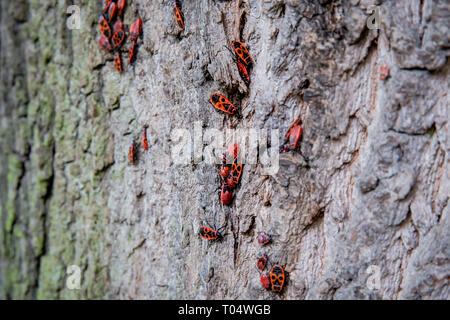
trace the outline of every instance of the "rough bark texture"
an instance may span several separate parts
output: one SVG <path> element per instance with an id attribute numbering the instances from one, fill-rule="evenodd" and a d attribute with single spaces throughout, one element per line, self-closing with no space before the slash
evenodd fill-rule
<path id="1" fill-rule="evenodd" d="M 449 165 L 449 88 L 450 6 L 447 0 L 358 1 L 244 0 L 183 0 L 186 28 L 181 34 L 174 23 L 171 1 L 130 0 L 124 20 L 128 26 L 139 13 L 144 22 L 144 39 L 134 67 L 126 67 L 121 76 L 113 68 L 111 57 L 100 51 L 96 42 L 101 1 L 16 0 L 0 2 L 0 82 L 0 298 L 136 298 L 345 299 L 448 299 L 450 274 Z M 302 116 L 304 133 L 299 152 L 280 156 L 280 170 L 273 176 L 260 175 L 261 165 L 246 165 L 232 207 L 221 207 L 218 197 L 217 167 L 203 162 L 177 166 L 171 155 L 171 133 L 178 128 L 192 129 L 199 120 L 203 128 L 237 128 L 280 129 L 280 137 L 296 117 Z M 255 265 L 257 253 L 266 252 L 272 261 L 282 263 L 289 273 L 289 280 L 281 296 L 262 290 Z M 254 61 L 249 89 L 240 79 L 231 56 L 224 46 L 237 38 L 247 44 Z M 215 111 L 207 100 L 213 91 L 227 93 L 242 109 L 242 121 Z M 200 223 L 216 214 L 219 225 L 229 218 L 223 242 L 209 243 L 197 236 Z M 137 166 L 128 165 L 127 152 L 133 138 L 138 141 L 143 123 L 149 123 L 150 152 L 141 153 Z M 69 290 L 66 285 L 68 265 L 79 265 L 82 271 L 81 290 Z M 68 30 L 66 9 L 71 3 L 81 7 L 81 30 Z M 380 5 L 380 30 L 369 30 L 366 26 L 368 6 Z M 376 290 L 367 285 L 371 264 L 381 268 L 381 288 Z M 263 249 L 255 241 L 258 230 L 275 233 L 274 242 Z M 384 81 L 379 80 L 379 66 L 389 66 L 391 77 Z"/>

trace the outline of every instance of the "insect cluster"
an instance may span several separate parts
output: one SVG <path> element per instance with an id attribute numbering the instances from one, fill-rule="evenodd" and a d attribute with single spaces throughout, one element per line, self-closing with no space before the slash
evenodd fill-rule
<path id="1" fill-rule="evenodd" d="M 99 18 L 99 24 L 100 34 L 98 39 L 98 43 L 100 47 L 109 53 L 112 53 L 114 57 L 114 67 L 119 73 L 123 73 L 123 63 L 121 53 L 121 49 L 125 41 L 126 35 L 125 27 L 123 21 L 126 4 L 126 0 L 119 0 L 115 1 L 111 0 L 104 0 L 102 13 Z M 137 41 L 139 37 L 142 37 L 142 21 L 139 17 L 130 27 L 129 33 L 129 37 L 132 43 L 129 52 L 129 59 L 128 61 L 130 65 L 135 61 L 137 50 Z"/>
<path id="2" fill-rule="evenodd" d="M 119 73 L 123 73 L 123 65 L 121 55 L 121 49 L 127 36 L 131 42 L 128 54 L 128 64 L 135 62 L 139 40 L 142 39 L 143 31 L 142 19 L 138 18 L 131 24 L 127 33 L 123 22 L 126 0 L 104 0 L 103 10 L 99 20 L 100 35 L 98 39 L 99 46 L 106 51 L 114 55 L 114 66 Z M 231 205 L 233 198 L 233 192 L 239 185 L 243 170 L 243 165 L 240 161 L 240 146 L 236 143 L 232 143 L 223 154 L 219 172 L 221 186 L 220 191 L 220 200 L 223 205 Z M 271 265 L 270 271 L 265 272 L 269 262 L 268 254 L 261 254 L 257 259 L 256 268 L 261 272 L 260 281 L 263 288 L 278 293 L 282 292 L 285 283 L 286 275 L 284 268 L 278 264 Z M 250 73 L 253 62 L 248 49 L 242 42 L 236 40 L 231 42 L 231 48 L 225 46 L 231 53 L 241 79 L 248 88 L 251 82 Z M 278 152 L 283 153 L 296 150 L 299 145 L 302 133 L 302 121 L 299 117 L 290 126 L 284 137 L 284 141 Z M 242 118 L 238 109 L 227 97 L 215 91 L 211 96 L 209 101 L 214 108 L 229 115 L 233 115 Z M 226 227 L 226 223 L 219 228 L 206 222 L 207 225 L 200 225 L 199 234 L 203 239 L 210 241 L 220 241 L 224 236 L 223 231 Z M 185 20 L 181 0 L 173 0 L 173 11 L 176 25 L 182 32 L 185 28 Z M 138 159 L 139 145 L 134 140 L 128 150 L 128 160 L 131 165 L 135 165 Z M 264 232 L 260 232 L 257 236 L 257 241 L 260 246 L 265 246 L 272 242 L 272 236 Z M 147 124 L 143 129 L 140 146 L 145 150 L 149 150 L 149 143 L 147 137 Z"/>

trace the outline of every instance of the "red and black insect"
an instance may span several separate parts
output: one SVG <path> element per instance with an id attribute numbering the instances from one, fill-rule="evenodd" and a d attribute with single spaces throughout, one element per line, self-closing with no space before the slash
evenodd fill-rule
<path id="1" fill-rule="evenodd" d="M 289 151 L 294 150 L 298 147 L 302 133 L 302 129 L 301 125 L 303 119 L 299 118 L 293 122 L 289 128 L 284 138 L 284 142 L 282 146 L 280 147 L 280 151 L 281 153 L 285 153 Z"/>
<path id="2" fill-rule="evenodd" d="M 143 29 L 142 20 L 143 19 L 139 18 L 133 22 L 130 27 L 129 34 L 131 42 L 132 41 L 137 41 L 137 39 L 143 35 Z"/>
<path id="3" fill-rule="evenodd" d="M 379 74 L 380 80 L 386 80 L 390 75 L 390 68 L 387 66 L 380 66 L 380 76 Z"/>
<path id="4" fill-rule="evenodd" d="M 248 86 L 250 85 L 250 77 L 249 72 L 246 66 L 238 59 L 236 62 L 237 64 L 239 74 L 244 83 Z"/>
<path id="5" fill-rule="evenodd" d="M 285 281 L 285 272 L 282 266 L 278 265 L 273 265 L 269 274 L 270 278 L 271 287 L 273 291 L 279 293 L 282 291 Z"/>
<path id="6" fill-rule="evenodd" d="M 118 50 L 122 45 L 125 39 L 124 25 L 122 21 L 121 20 L 117 20 L 114 25 L 113 29 L 114 33 L 111 40 L 112 45 L 115 50 Z"/>
<path id="7" fill-rule="evenodd" d="M 223 179 L 227 178 L 229 176 L 230 172 L 230 167 L 227 163 L 233 163 L 237 158 L 240 151 L 240 148 L 238 144 L 235 143 L 230 145 L 224 153 L 222 157 L 222 164 L 220 168 L 220 174 Z"/>
<path id="8" fill-rule="evenodd" d="M 215 230 L 207 226 L 201 226 L 199 230 L 199 233 L 202 238 L 206 240 L 219 240 L 223 238 L 223 236 L 219 230 Z"/>
<path id="9" fill-rule="evenodd" d="M 137 160 L 137 147 L 135 142 L 134 141 L 130 147 L 129 146 L 128 157 L 130 164 L 135 165 Z"/>
<path id="10" fill-rule="evenodd" d="M 112 50 L 112 47 L 107 37 L 105 37 L 102 33 L 98 38 L 98 42 L 100 47 L 105 50 L 109 52 Z"/>
<path id="11" fill-rule="evenodd" d="M 136 58 L 137 48 L 137 43 L 134 41 L 132 44 L 131 48 L 129 52 L 129 64 L 133 64 Z"/>
<path id="12" fill-rule="evenodd" d="M 225 224 L 221 227 L 217 229 L 215 226 L 211 226 L 207 220 L 206 221 L 207 226 L 204 225 L 200 227 L 199 232 L 200 236 L 204 239 L 209 240 L 220 240 L 223 238 L 222 231 L 226 226 L 226 224 Z"/>
<path id="13" fill-rule="evenodd" d="M 257 238 L 258 244 L 262 246 L 266 245 L 272 241 L 272 237 L 268 234 L 264 232 L 259 232 Z"/>
<path id="14" fill-rule="evenodd" d="M 142 137 L 142 144 L 144 149 L 147 150 L 149 149 L 149 146 L 147 136 L 147 126 L 144 126 L 144 129 Z"/>
<path id="15" fill-rule="evenodd" d="M 122 59 L 120 54 L 121 53 L 117 51 L 114 56 L 114 65 L 117 71 L 121 74 L 123 71 L 123 66 Z"/>
<path id="16" fill-rule="evenodd" d="M 103 12 L 106 13 L 108 12 L 110 6 L 113 2 L 113 0 L 105 0 L 103 3 Z"/>
<path id="17" fill-rule="evenodd" d="M 226 97 L 219 93 L 213 93 L 210 99 L 210 103 L 216 108 L 220 110 L 229 114 L 233 114 L 237 113 L 237 109 L 236 108 Z"/>
<path id="18" fill-rule="evenodd" d="M 117 4 L 118 8 L 118 15 L 121 17 L 123 17 L 124 11 L 126 4 L 126 0 L 118 0 Z"/>
<path id="19" fill-rule="evenodd" d="M 108 39 L 110 39 L 112 35 L 112 31 L 110 26 L 107 20 L 104 16 L 105 15 L 101 15 L 99 19 L 99 27 L 101 34 L 105 36 Z"/>
<path id="20" fill-rule="evenodd" d="M 257 268 L 262 271 L 266 268 L 268 261 L 269 258 L 268 257 L 266 254 L 262 254 L 257 260 Z"/>
<path id="21" fill-rule="evenodd" d="M 231 45 L 238 59 L 240 59 L 245 66 L 249 66 L 252 64 L 252 60 L 249 53 L 248 49 L 246 47 L 242 42 L 238 41 L 233 41 Z"/>
<path id="22" fill-rule="evenodd" d="M 271 286 L 271 285 L 268 275 L 266 273 L 262 273 L 260 276 L 260 282 L 264 289 L 269 290 Z"/>
<path id="23" fill-rule="evenodd" d="M 232 192 L 233 188 L 228 185 L 226 182 L 222 183 L 221 194 L 221 200 L 224 205 L 229 205 L 232 201 Z"/>
<path id="24" fill-rule="evenodd" d="M 107 14 L 108 18 L 108 22 L 111 23 L 116 17 L 118 12 L 118 8 L 116 3 L 112 2 L 109 6 L 108 12 Z"/>
<path id="25" fill-rule="evenodd" d="M 183 31 L 185 27 L 184 20 L 184 15 L 182 9 L 182 4 L 180 0 L 174 0 L 174 15 L 177 26 Z"/>
<path id="26" fill-rule="evenodd" d="M 231 167 L 231 168 L 230 172 L 227 178 L 227 183 L 231 188 L 235 188 L 239 183 L 242 172 L 243 166 L 243 164 L 239 164 L 238 165 L 237 160 L 236 158 Z"/>

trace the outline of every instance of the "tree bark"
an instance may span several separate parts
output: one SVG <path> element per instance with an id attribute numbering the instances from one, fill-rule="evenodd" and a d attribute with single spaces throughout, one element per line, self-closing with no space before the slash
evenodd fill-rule
<path id="1" fill-rule="evenodd" d="M 129 66 L 124 52 L 124 74 L 115 72 L 111 55 L 100 49 L 97 42 L 101 1 L 16 0 L 0 2 L 0 82 L 0 298 L 53 299 L 96 298 L 127 299 L 449 299 L 450 268 L 449 167 L 449 106 L 450 2 L 443 0 L 353 1 L 249 0 L 183 0 L 186 29 L 181 33 L 174 22 L 172 1 L 129 0 L 123 23 L 130 25 L 139 15 L 142 19 L 144 36 L 134 66 Z M 303 132 L 299 150 L 279 155 L 279 171 L 265 176 L 262 163 L 246 163 L 231 206 L 220 205 L 218 166 L 191 155 L 189 163 L 179 163 L 174 155 L 174 131 L 184 129 L 194 149 L 204 145 L 191 140 L 207 130 L 254 129 L 279 132 L 279 139 L 270 140 L 272 149 L 280 143 L 291 122 L 301 116 Z M 283 265 L 289 277 L 281 296 L 266 291 L 260 286 L 256 258 L 266 252 L 271 262 Z M 232 56 L 225 48 L 235 39 L 247 45 L 253 60 L 249 88 L 240 78 Z M 241 111 L 242 119 L 218 112 L 209 103 L 210 94 L 217 91 L 227 95 Z M 222 242 L 209 242 L 198 237 L 198 228 L 206 220 L 226 225 Z M 137 165 L 130 165 L 126 156 L 132 141 L 139 142 L 144 124 L 148 124 L 149 152 L 139 148 Z M 69 5 L 81 8 L 81 28 L 71 30 L 67 25 Z M 70 288 L 68 266 L 78 266 L 81 277 L 80 288 Z M 261 248 L 255 239 L 260 230 L 273 234 L 273 243 Z M 391 76 L 381 81 L 379 67 L 389 67 Z"/>

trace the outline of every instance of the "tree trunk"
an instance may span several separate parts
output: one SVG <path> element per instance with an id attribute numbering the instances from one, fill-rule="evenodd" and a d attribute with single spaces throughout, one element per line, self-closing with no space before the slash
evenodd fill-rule
<path id="1" fill-rule="evenodd" d="M 449 165 L 449 91 L 450 6 L 448 0 L 354 1 L 248 0 L 183 0 L 186 28 L 182 33 L 174 22 L 172 1 L 129 0 L 123 23 L 130 25 L 138 15 L 142 18 L 144 35 L 133 67 L 124 51 L 124 74 L 115 71 L 112 56 L 98 47 L 100 1 L 17 0 L 0 2 L 0 82 L 0 298 L 223 299 L 449 299 L 450 268 Z M 278 148 L 291 122 L 301 116 L 303 132 L 299 150 L 279 155 L 279 170 L 267 174 L 260 159 L 265 148 L 260 148 L 257 163 L 246 163 L 230 207 L 220 204 L 218 166 L 206 160 L 207 131 L 215 128 L 220 136 L 230 129 L 253 129 L 270 137 L 270 151 Z M 264 252 L 269 256 L 269 264 L 283 265 L 289 276 L 281 296 L 262 289 L 255 259 Z M 227 46 L 236 39 L 248 46 L 253 62 L 250 87 L 243 83 Z M 236 104 L 243 118 L 231 116 L 214 109 L 208 101 L 212 92 L 221 92 Z M 223 241 L 209 242 L 198 236 L 199 227 L 207 220 L 225 228 Z M 81 28 L 68 28 L 69 5 L 80 7 Z M 138 162 L 132 166 L 126 156 L 133 140 L 138 144 Z M 255 238 L 261 230 L 273 235 L 272 243 L 261 248 Z M 146 123 L 148 127 L 149 151 L 143 151 L 139 141 Z M 194 149 L 183 162 L 175 150 L 180 146 Z M 390 68 L 390 77 L 380 80 L 380 67 Z M 78 270 L 82 280 L 77 288 L 74 270 Z M 226 144 L 216 154 L 219 160 Z M 127 38 L 123 51 L 131 47 Z"/>

